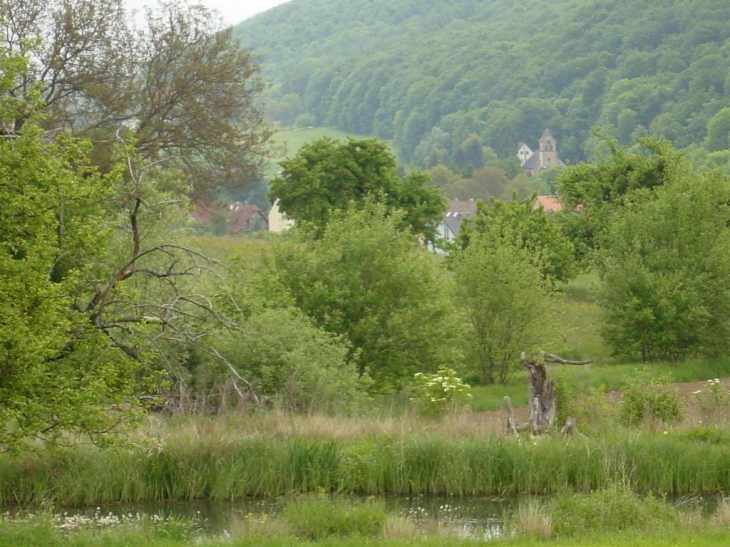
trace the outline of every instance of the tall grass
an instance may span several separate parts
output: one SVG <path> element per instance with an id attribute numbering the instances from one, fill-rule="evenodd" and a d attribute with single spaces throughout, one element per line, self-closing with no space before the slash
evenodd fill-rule
<path id="1" fill-rule="evenodd" d="M 159 449 L 109 449 L 101 451 L 82 446 L 61 454 L 27 455 L 18 459 L 0 458 L 0 503 L 84 505 L 155 500 L 234 499 L 249 496 L 271 496 L 301 492 L 330 492 L 375 494 L 476 496 L 480 495 L 549 494 L 570 491 L 586 492 L 604 488 L 620 479 L 637 491 L 679 495 L 691 493 L 704 494 L 730 492 L 730 452 L 724 444 L 675 433 L 669 435 L 623 431 L 597 439 L 575 438 L 514 439 L 495 435 L 451 438 L 426 432 L 401 436 L 375 435 L 347 438 L 282 438 L 260 435 L 196 438 L 171 435 Z"/>

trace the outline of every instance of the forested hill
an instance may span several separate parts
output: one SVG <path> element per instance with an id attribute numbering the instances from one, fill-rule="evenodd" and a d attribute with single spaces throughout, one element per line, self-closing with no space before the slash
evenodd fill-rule
<path id="1" fill-rule="evenodd" d="M 730 125 L 730 3 L 726 0 L 403 0 L 294 0 L 239 24 L 233 31 L 243 44 L 259 53 L 265 77 L 274 83 L 270 104 L 284 100 L 295 110 L 300 107 L 312 123 L 393 140 L 402 158 L 425 167 L 437 157 L 456 158 L 474 135 L 504 158 L 514 154 L 520 140 L 533 147 L 546 127 L 556 138 L 563 158 L 573 162 L 586 158 L 592 149 L 591 126 L 611 127 L 621 143 L 630 143 L 632 134 L 660 133 L 680 148 L 692 147 L 724 157 Z"/>

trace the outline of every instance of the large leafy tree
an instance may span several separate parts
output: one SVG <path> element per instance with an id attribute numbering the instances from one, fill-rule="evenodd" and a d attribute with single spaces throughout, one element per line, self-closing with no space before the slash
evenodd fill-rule
<path id="1" fill-rule="evenodd" d="M 109 196 L 115 174 L 103 178 L 89 167 L 86 158 L 88 146 L 65 136 L 53 144 L 43 138 L 41 129 L 29 120 L 18 133 L 0 139 L 0 200 L 4 204 L 0 220 L 0 380 L 0 449 L 18 449 L 27 437 L 40 437 L 51 442 L 62 440 L 64 431 L 72 430 L 88 434 L 94 438 L 135 416 L 120 412 L 110 412 L 107 405 L 128 401 L 133 392 L 136 363 L 90 320 L 89 313 L 74 297 L 97 271 L 87 261 L 98 250 L 102 255 L 113 235 L 101 205 Z M 5 91 L 23 71 L 23 59 L 9 59 L 2 62 L 2 87 Z M 7 120 L 17 113 L 15 101 L 3 100 L 2 117 Z"/>
<path id="2" fill-rule="evenodd" d="M 727 176 L 718 171 L 693 172 L 686 161 L 677 158 L 665 168 L 665 184 L 652 193 L 647 190 L 626 205 L 608 229 L 607 242 L 600 268 L 602 280 L 599 302 L 606 311 L 604 334 L 616 354 L 648 360 L 661 359 L 680 359 L 688 356 L 725 354 L 730 348 L 730 228 L 730 182 Z"/>
<path id="3" fill-rule="evenodd" d="M 609 153 L 595 164 L 583 163 L 566 168 L 560 172 L 557 184 L 558 192 L 567 211 L 572 211 L 580 207 L 581 213 L 566 221 L 575 237 L 574 243 L 579 247 L 589 250 L 595 250 L 606 244 L 602 237 L 619 209 L 636 197 L 637 190 L 643 193 L 650 192 L 664 185 L 670 175 L 670 169 L 679 160 L 679 155 L 666 139 L 656 138 L 637 139 L 642 150 L 633 151 L 621 146 L 612 138 L 599 134 L 600 141 L 605 145 Z"/>
<path id="4" fill-rule="evenodd" d="M 509 203 L 493 199 L 490 206 L 477 201 L 477 215 L 466 221 L 457 241 L 459 248 L 466 249 L 479 238 L 491 240 L 497 244 L 505 244 L 528 251 L 534 262 L 542 273 L 543 278 L 551 282 L 570 280 L 575 273 L 574 248 L 572 243 L 561 231 L 560 226 L 551 215 L 542 209 L 533 207 L 534 195 L 523 200 L 517 200 L 515 195 Z"/>
<path id="5" fill-rule="evenodd" d="M 162 160 L 186 175 L 195 194 L 204 194 L 219 186 L 241 186 L 255 181 L 270 132 L 264 123 L 259 98 L 263 89 L 256 62 L 250 51 L 240 48 L 218 18 L 201 6 L 177 2 L 160 2 L 156 8 L 146 10 L 141 29 L 132 25 L 121 0 L 8 0 L 3 2 L 1 22 L 3 45 L 9 52 L 34 59 L 27 69 L 6 92 L 17 99 L 32 89 L 40 90 L 45 116 L 41 123 L 48 130 L 71 129 L 77 134 L 91 139 L 95 143 L 94 162 L 106 169 L 110 168 L 115 134 L 125 127 L 136 128 L 135 146 L 139 155 L 150 162 Z M 12 130 L 19 131 L 31 112 L 19 110 L 10 124 Z"/>
<path id="6" fill-rule="evenodd" d="M 10 55 L 0 59 L 0 120 L 13 120 L 22 115 L 27 116 L 22 126 L 0 138 L 0 200 L 3 204 L 0 229 L 0 449 L 20 449 L 27 439 L 35 437 L 52 444 L 67 440 L 66 431 L 73 431 L 103 442 L 106 434 L 140 415 L 139 395 L 144 393 L 144 380 L 158 378 L 153 372 L 169 362 L 176 344 L 197 345 L 214 324 L 223 320 L 200 289 L 199 277 L 211 271 L 212 263 L 202 255 L 175 242 L 175 229 L 187 213 L 183 179 L 169 170 L 162 171 L 141 161 L 132 144 L 119 140 L 113 167 L 103 174 L 89 161 L 93 145 L 66 132 L 50 134 L 37 123 L 38 112 L 45 110 L 34 89 L 19 100 L 9 93 L 26 72 L 28 60 Z"/>
<path id="7" fill-rule="evenodd" d="M 367 374 L 373 379 L 372 390 L 383 391 L 400 388 L 417 371 L 435 371 L 440 364 L 449 363 L 454 357 L 453 333 L 455 324 L 444 283 L 439 277 L 433 255 L 415 244 L 414 237 L 400 229 L 398 214 L 387 216 L 385 205 L 371 203 L 361 210 L 347 210 L 335 214 L 326 227 L 320 239 L 290 242 L 277 246 L 269 274 L 260 284 L 268 301 L 296 306 L 318 326 L 333 334 L 341 335 L 350 346 L 350 358 L 356 362 L 361 375 Z"/>
<path id="8" fill-rule="evenodd" d="M 430 240 L 435 236 L 435 227 L 445 209 L 446 204 L 438 189 L 427 185 L 428 177 L 419 171 L 402 177 L 398 175 L 395 158 L 385 143 L 374 139 L 357 140 L 351 138 L 344 142 L 323 138 L 303 146 L 293 158 L 281 162 L 282 172 L 271 182 L 270 199 L 279 201 L 280 208 L 289 218 L 308 225 L 315 234 L 321 235 L 333 212 L 363 205 L 367 197 L 386 205 L 389 210 L 402 210 L 401 225 Z"/>
<path id="9" fill-rule="evenodd" d="M 465 349 L 470 372 L 482 383 L 506 382 L 519 364 L 518 356 L 523 352 L 535 351 L 545 342 L 551 341 L 554 331 L 550 283 L 545 280 L 530 251 L 511 242 L 491 238 L 487 233 L 476 233 L 467 248 L 455 252 L 450 263 L 456 282 L 456 300 L 465 318 L 462 345 Z"/>

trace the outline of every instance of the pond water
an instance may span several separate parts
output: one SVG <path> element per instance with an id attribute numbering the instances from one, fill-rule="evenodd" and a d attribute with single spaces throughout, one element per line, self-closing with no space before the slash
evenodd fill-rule
<path id="1" fill-rule="evenodd" d="M 162 522 L 169 520 L 188 523 L 199 533 L 205 535 L 224 535 L 244 519 L 264 519 L 280 515 L 284 507 L 293 498 L 284 496 L 277 498 L 250 498 L 227 502 L 198 501 L 101 505 L 87 508 L 77 508 L 53 511 L 55 524 L 61 528 L 73 528 L 79 525 L 101 527 L 121 522 L 145 519 Z M 380 497 L 389 515 L 406 518 L 416 523 L 418 529 L 426 532 L 447 528 L 450 534 L 460 537 L 478 539 L 491 539 L 502 535 L 504 519 L 513 515 L 523 498 L 467 498 L 418 496 L 414 497 Z M 691 496 L 666 500 L 677 506 L 699 506 L 707 515 L 716 509 L 717 499 Z M 15 508 L 5 512 L 6 517 L 20 516 L 28 512 Z M 364 502 L 367 497 L 349 496 L 345 499 Z"/>
<path id="2" fill-rule="evenodd" d="M 132 520 L 143 516 L 161 520 L 170 519 L 193 520 L 202 534 L 224 534 L 234 522 L 247 518 L 266 518 L 279 515 L 290 498 L 252 498 L 227 502 L 216 502 L 202 501 L 100 505 L 86 508 L 75 508 L 53 511 L 59 519 L 71 523 L 80 520 L 99 522 L 121 520 Z M 493 538 L 502 534 L 504 516 L 510 514 L 517 505 L 517 499 L 477 498 L 448 498 L 419 496 L 415 497 L 382 497 L 388 514 L 407 518 L 425 527 L 447 527 L 458 536 L 473 538 Z M 365 501 L 365 497 L 353 496 L 357 500 Z"/>

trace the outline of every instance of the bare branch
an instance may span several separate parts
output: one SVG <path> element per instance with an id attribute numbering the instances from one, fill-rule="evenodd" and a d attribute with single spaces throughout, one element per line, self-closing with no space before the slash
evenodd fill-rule
<path id="1" fill-rule="evenodd" d="M 540 354 L 545 361 L 555 362 L 560 364 L 579 365 L 584 365 L 593 363 L 598 361 L 601 358 L 596 357 L 585 360 L 576 361 L 572 360 L 567 360 L 563 358 L 545 351 L 541 350 Z"/>

